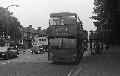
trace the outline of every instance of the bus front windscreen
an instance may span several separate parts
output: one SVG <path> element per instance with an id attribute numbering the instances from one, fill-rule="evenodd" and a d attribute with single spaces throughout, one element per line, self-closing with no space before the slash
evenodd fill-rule
<path id="1" fill-rule="evenodd" d="M 55 48 L 54 49 L 56 48 L 57 49 L 62 47 L 62 38 L 57 38 L 53 39 L 50 39 L 50 44 L 51 48 Z"/>
<path id="2" fill-rule="evenodd" d="M 76 48 L 76 43 L 77 45 L 76 39 L 73 39 L 63 38 L 63 48 Z"/>
<path id="3" fill-rule="evenodd" d="M 50 39 L 50 44 L 51 48 L 57 48 L 55 49 L 62 48 L 76 48 L 76 43 L 77 45 L 76 39 L 72 39 L 64 38 L 57 38 L 55 39 Z"/>

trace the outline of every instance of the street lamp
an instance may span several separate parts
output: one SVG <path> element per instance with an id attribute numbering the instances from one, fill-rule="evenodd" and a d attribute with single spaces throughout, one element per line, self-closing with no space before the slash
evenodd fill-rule
<path id="1" fill-rule="evenodd" d="M 19 5 L 9 5 L 11 6 L 7 6 L 6 9 L 8 12 L 8 8 L 12 6 L 19 7 Z M 9 26 L 9 24 L 8 17 L 6 15 L 7 22 Z M 7 39 L 8 37 L 8 25 L 7 27 Z"/>

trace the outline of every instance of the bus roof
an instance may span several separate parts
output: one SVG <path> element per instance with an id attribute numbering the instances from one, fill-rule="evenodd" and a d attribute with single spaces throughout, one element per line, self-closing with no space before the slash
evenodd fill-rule
<path id="1" fill-rule="evenodd" d="M 77 16 L 77 14 L 75 13 L 65 12 L 62 12 L 58 13 L 52 13 L 51 12 L 50 17 L 58 17 L 71 16 Z"/>

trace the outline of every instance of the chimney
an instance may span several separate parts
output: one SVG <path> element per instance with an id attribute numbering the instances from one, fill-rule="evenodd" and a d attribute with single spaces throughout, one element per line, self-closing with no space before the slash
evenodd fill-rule
<path id="1" fill-rule="evenodd" d="M 29 25 L 29 28 L 32 28 L 32 25 Z"/>
<path id="2" fill-rule="evenodd" d="M 38 27 L 38 30 L 41 30 L 41 27 Z"/>

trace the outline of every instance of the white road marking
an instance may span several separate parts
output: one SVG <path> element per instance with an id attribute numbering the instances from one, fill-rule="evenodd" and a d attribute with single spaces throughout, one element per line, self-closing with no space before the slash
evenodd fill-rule
<path id="1" fill-rule="evenodd" d="M 74 67 L 73 68 L 70 72 L 69 72 L 67 76 L 74 76 L 74 72 L 75 74 L 75 76 L 80 72 L 76 70 L 79 69 L 76 67 L 80 67 L 82 66 L 78 65 Z M 89 56 L 91 52 L 89 49 L 86 51 L 85 51 L 83 56 L 86 57 L 84 56 Z M 82 70 L 81 68 L 80 70 Z"/>
<path id="2" fill-rule="evenodd" d="M 75 70 L 76 68 L 77 70 L 77 66 L 74 66 L 72 70 L 69 72 L 67 76 L 72 76 L 74 74 Z"/>

